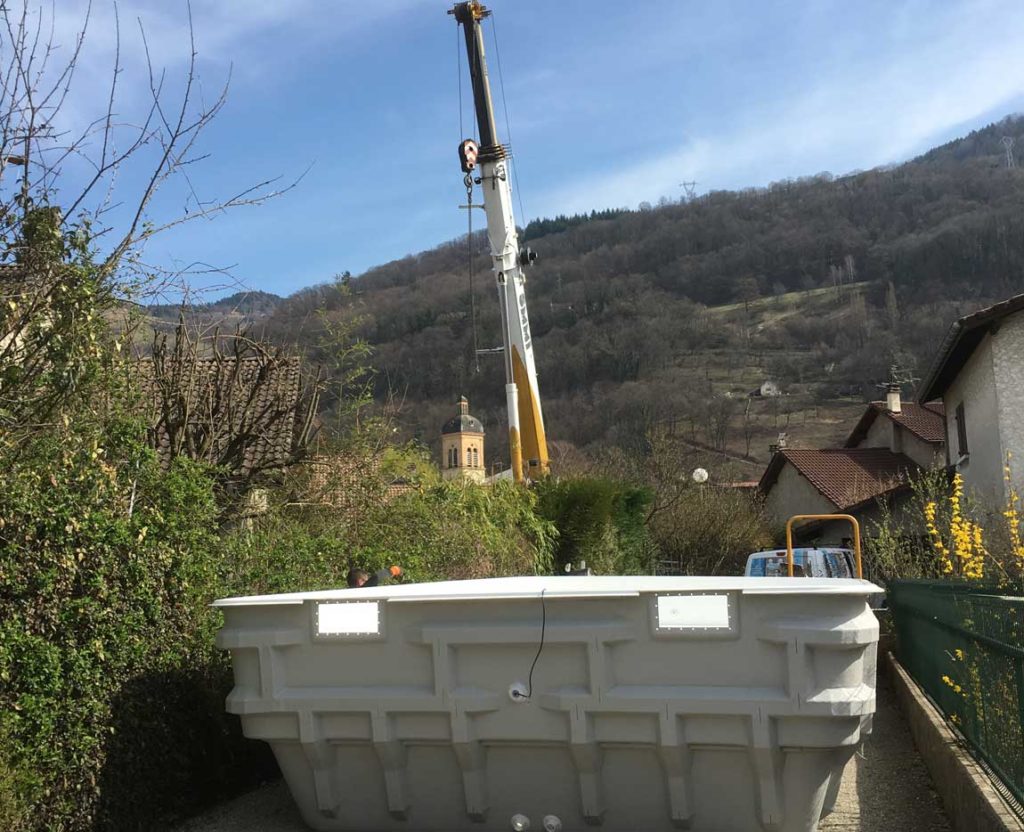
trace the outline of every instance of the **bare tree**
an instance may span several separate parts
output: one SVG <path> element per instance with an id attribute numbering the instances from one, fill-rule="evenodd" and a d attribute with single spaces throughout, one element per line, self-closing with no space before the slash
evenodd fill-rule
<path id="1" fill-rule="evenodd" d="M 120 269 L 129 255 L 137 257 L 146 240 L 173 226 L 222 213 L 230 208 L 257 204 L 285 190 L 273 187 L 279 178 L 267 178 L 225 196 L 201 199 L 190 171 L 206 157 L 198 148 L 198 139 L 226 103 L 227 83 L 209 104 L 198 93 L 197 53 L 189 8 L 189 54 L 179 95 L 173 96 L 167 74 L 153 66 L 143 23 L 139 21 L 139 34 L 146 58 L 148 101 L 135 120 L 118 114 L 118 85 L 122 75 L 120 23 L 115 11 L 115 47 L 105 111 L 78 129 L 60 129 L 62 109 L 69 99 L 89 25 L 88 11 L 67 58 L 58 58 L 66 46 L 55 41 L 52 14 L 48 33 L 46 14 L 25 0 L 17 11 L 8 3 L 0 4 L 0 42 L 6 34 L 5 59 L 0 66 L 0 177 L 16 164 L 20 181 L 17 188 L 4 188 L 0 207 L 8 252 L 22 236 L 17 227 L 33 205 L 50 204 L 57 194 L 62 207 L 62 232 L 88 230 L 92 237 L 110 239 L 100 263 L 107 274 Z M 149 214 L 158 190 L 172 178 L 181 178 L 189 197 L 180 212 L 158 218 Z M 115 206 L 114 185 L 124 167 L 139 160 L 142 186 L 132 197 L 119 190 L 116 200 L 118 213 L 129 218 L 120 228 L 106 222 Z M 66 189 L 71 168 L 90 175 L 76 178 L 78 188 Z"/>
<path id="2" fill-rule="evenodd" d="M 61 401 L 81 388 L 95 362 L 104 311 L 144 287 L 153 292 L 185 277 L 143 261 L 144 244 L 156 234 L 183 223 L 220 214 L 230 208 L 258 204 L 281 192 L 274 179 L 264 179 L 225 196 L 201 197 L 195 179 L 196 166 L 204 157 L 197 142 L 224 105 L 227 85 L 208 104 L 201 95 L 189 9 L 189 57 L 176 95 L 166 73 L 153 66 L 142 22 L 138 29 L 146 61 L 146 102 L 135 116 L 120 112 L 119 87 L 122 81 L 121 33 L 115 5 L 114 54 L 102 110 L 84 124 L 65 114 L 69 102 L 77 103 L 74 86 L 90 21 L 90 7 L 71 43 L 60 43 L 56 31 L 56 10 L 23 3 L 0 3 L 0 427 L 52 421 Z M 167 210 L 153 202 L 159 190 L 173 180 L 181 182 L 186 201 L 179 210 Z M 125 181 L 142 182 L 132 194 Z"/>
<path id="3" fill-rule="evenodd" d="M 743 435 L 745 443 L 745 456 L 749 457 L 752 439 L 756 428 L 756 422 L 754 416 L 751 414 L 752 398 L 748 397 L 745 404 L 743 415 Z"/>
<path id="4" fill-rule="evenodd" d="M 217 330 L 207 337 L 190 331 L 183 319 L 172 335 L 157 334 L 150 357 L 134 364 L 150 430 L 151 443 L 166 464 L 179 455 L 209 463 L 222 471 L 232 490 L 240 494 L 306 457 L 312 436 L 321 388 L 320 371 L 305 371 L 299 357 L 254 340 L 241 330 L 223 338 Z"/>
<path id="5" fill-rule="evenodd" d="M 717 450 L 726 450 L 729 428 L 731 420 L 736 408 L 736 400 L 726 395 L 719 395 L 707 400 L 705 414 L 705 425 L 709 443 Z"/>

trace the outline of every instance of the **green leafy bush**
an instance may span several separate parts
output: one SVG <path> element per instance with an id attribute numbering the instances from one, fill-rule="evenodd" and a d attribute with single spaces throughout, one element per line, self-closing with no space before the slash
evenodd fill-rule
<path id="1" fill-rule="evenodd" d="M 565 565 L 583 560 L 599 574 L 649 574 L 653 570 L 655 550 L 645 524 L 646 514 L 653 495 L 649 489 L 602 477 L 575 477 L 563 479 L 553 478 L 536 483 L 539 514 L 554 524 L 558 534 L 554 561 L 556 570 L 561 570 Z"/>
<path id="2" fill-rule="evenodd" d="M 3 756 L 14 775 L 0 781 L 27 810 L 23 826 L 30 829 L 148 828 L 154 813 L 172 809 L 182 794 L 199 786 L 199 797 L 223 787 L 222 759 L 245 753 L 222 712 L 227 680 L 225 661 L 212 647 L 218 618 L 207 605 L 222 592 L 213 479 L 205 470 L 183 459 L 162 472 L 137 426 L 115 421 L 105 427 L 38 437 L 5 458 L 6 482 L 0 497 L 0 733 L 5 739 Z M 221 740 L 190 751 L 188 738 L 204 725 Z M 198 765 L 180 766 L 175 758 L 184 753 L 205 756 Z"/>
<path id="3" fill-rule="evenodd" d="M 365 499 L 341 509 L 325 506 L 282 506 L 257 519 L 249 532 L 233 534 L 226 543 L 227 588 L 242 594 L 284 592 L 344 586 L 347 571 L 354 566 L 374 571 L 397 563 L 405 570 L 405 580 L 420 581 L 549 573 L 556 532 L 551 523 L 534 513 L 536 497 L 528 490 L 505 483 L 488 488 L 436 481 L 394 496 L 364 481 L 358 495 Z"/>
<path id="4" fill-rule="evenodd" d="M 355 540 L 358 556 L 374 567 L 383 566 L 397 558 L 412 580 L 458 579 L 531 574 L 548 574 L 551 568 L 553 544 L 556 536 L 554 526 L 535 513 L 536 498 L 530 491 L 510 483 L 499 483 L 487 488 L 455 482 L 447 482 L 404 494 L 371 513 Z"/>

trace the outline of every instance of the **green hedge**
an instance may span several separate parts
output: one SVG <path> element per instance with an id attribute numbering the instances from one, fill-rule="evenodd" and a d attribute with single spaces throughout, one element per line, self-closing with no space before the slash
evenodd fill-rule
<path id="1" fill-rule="evenodd" d="M 241 738 L 222 710 L 228 679 L 226 664 L 211 641 L 219 620 L 207 604 L 222 592 L 213 477 L 183 459 L 161 472 L 137 427 L 116 423 L 101 431 L 53 435 L 4 453 L 5 485 L 0 494 L 0 801 L 11 813 L 5 829 L 149 829 L 154 816 L 235 785 L 238 758 L 264 753 Z M 194 745 L 197 734 L 216 741 Z"/>

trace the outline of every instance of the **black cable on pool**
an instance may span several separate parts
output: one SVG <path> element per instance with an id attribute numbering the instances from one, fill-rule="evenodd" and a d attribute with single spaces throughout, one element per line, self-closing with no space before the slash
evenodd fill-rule
<path id="1" fill-rule="evenodd" d="M 534 669 L 543 649 L 545 641 L 546 625 L 546 607 L 544 599 L 544 594 L 546 590 L 542 589 L 540 594 L 540 598 L 542 607 L 542 624 L 541 637 L 537 652 L 531 665 L 528 678 L 528 692 L 525 698 L 529 699 L 532 695 L 532 681 Z"/>

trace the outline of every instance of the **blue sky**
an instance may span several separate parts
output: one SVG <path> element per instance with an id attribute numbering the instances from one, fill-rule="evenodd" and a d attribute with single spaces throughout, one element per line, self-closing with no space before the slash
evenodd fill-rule
<path id="1" fill-rule="evenodd" d="M 492 0 L 524 218 L 678 198 L 683 180 L 696 180 L 698 191 L 751 186 L 827 170 L 837 174 L 895 162 L 1013 112 L 1024 111 L 1024 4 L 1017 0 L 834 2 L 828 0 L 626 3 L 609 0 Z M 444 0 L 195 0 L 192 4 L 203 96 L 211 99 L 230 74 L 229 101 L 200 144 L 208 157 L 193 168 L 191 180 L 203 200 L 225 195 L 269 176 L 301 180 L 290 192 L 264 205 L 184 225 L 150 242 L 145 259 L 166 266 L 199 263 L 228 268 L 233 283 L 282 294 L 419 251 L 464 233 L 463 190 L 455 153 L 459 132 L 457 60 L 461 46 Z M 189 52 L 185 4 L 172 0 L 121 0 L 122 62 L 118 112 L 128 122 L 147 102 L 138 20 L 143 21 L 154 62 L 166 68 L 169 85 L 181 79 Z M 82 64 L 64 121 L 81 124 L 103 108 L 114 45 L 112 3 L 94 0 Z M 156 222 L 175 215 L 188 200 L 183 185 L 171 183 L 151 209 Z M 85 8 L 78 0 L 60 0 L 55 32 L 69 43 Z M 126 200 L 142 185 L 143 164 L 119 172 L 116 194 Z M 492 30 L 488 27 L 488 46 L 501 135 L 507 140 Z M 465 133 L 473 133 L 467 80 L 463 79 Z M 225 287 L 225 278 L 195 277 L 196 285 Z"/>

